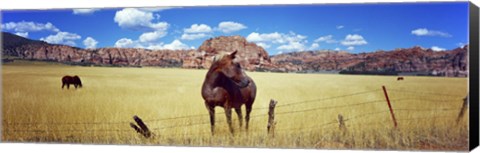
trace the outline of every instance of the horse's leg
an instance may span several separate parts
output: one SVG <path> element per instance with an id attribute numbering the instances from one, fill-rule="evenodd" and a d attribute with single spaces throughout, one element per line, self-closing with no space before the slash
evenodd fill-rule
<path id="1" fill-rule="evenodd" d="M 246 129 L 248 132 L 249 125 L 250 115 L 252 108 L 252 106 L 250 105 L 246 105 L 246 118 L 245 116 L 246 124 Z"/>
<path id="2" fill-rule="evenodd" d="M 70 84 L 68 82 L 67 85 L 67 89 L 69 89 Z"/>
<path id="3" fill-rule="evenodd" d="M 232 112 L 231 107 L 225 107 L 225 112 L 227 120 L 228 125 L 231 133 L 233 134 L 234 130 L 233 132 L 232 121 L 231 116 Z"/>
<path id="4" fill-rule="evenodd" d="M 78 85 L 76 84 L 74 84 L 74 85 L 74 86 L 76 90 Z"/>
<path id="5" fill-rule="evenodd" d="M 239 126 L 242 127 L 243 121 L 242 113 L 241 108 L 242 107 L 238 108 L 235 108 L 235 111 L 237 114 L 239 122 Z"/>
<path id="6" fill-rule="evenodd" d="M 215 111 L 214 106 L 209 105 L 208 101 L 207 103 L 206 101 L 205 104 L 207 108 L 207 109 L 209 112 L 210 119 L 211 129 L 211 134 L 214 135 L 215 118 Z"/>
<path id="7" fill-rule="evenodd" d="M 64 89 L 65 83 L 62 83 L 62 89 Z"/>

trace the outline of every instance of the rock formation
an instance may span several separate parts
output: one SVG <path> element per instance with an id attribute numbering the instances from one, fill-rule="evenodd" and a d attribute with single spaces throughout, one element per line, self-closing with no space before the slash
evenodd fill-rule
<path id="1" fill-rule="evenodd" d="M 230 53 L 236 50 L 238 51 L 236 60 L 246 69 L 252 71 L 259 69 L 265 68 L 266 66 L 270 66 L 270 59 L 267 52 L 263 48 L 258 46 L 254 43 L 247 42 L 246 38 L 239 36 L 219 36 L 221 37 L 211 38 L 203 42 L 203 44 L 199 47 L 197 51 L 194 55 L 193 61 L 188 61 L 186 65 L 184 63 L 184 67 L 209 68 L 212 63 L 213 58 L 212 57 L 217 54 L 224 52 L 225 53 Z"/>

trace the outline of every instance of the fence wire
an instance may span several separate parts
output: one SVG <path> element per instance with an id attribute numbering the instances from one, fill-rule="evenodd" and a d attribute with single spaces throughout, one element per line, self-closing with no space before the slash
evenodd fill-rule
<path id="1" fill-rule="evenodd" d="M 402 89 L 392 89 L 390 88 L 386 90 L 391 91 L 403 93 L 408 93 L 418 95 L 429 95 L 438 96 L 455 97 L 465 97 L 466 95 L 467 94 L 463 95 L 457 95 L 445 93 L 439 93 L 429 92 L 417 91 Z"/>
<path id="2" fill-rule="evenodd" d="M 131 129 L 126 130 L 120 129 L 15 129 L 11 130 L 3 129 L 1 133 L 43 133 L 47 134 L 62 133 L 109 133 L 113 132 L 120 133 L 132 133 L 135 131 Z M 4 122 L 4 124 L 11 125 L 120 125 L 124 124 L 125 128 L 129 127 L 128 124 L 134 121 L 98 122 L 29 122 Z M 287 111 L 281 111 L 274 114 L 276 115 L 282 115 L 329 109 L 348 108 L 369 104 L 386 103 L 385 99 L 373 100 L 341 105 L 327 106 L 317 107 L 306 109 Z M 278 105 L 276 107 L 282 107 L 312 103 L 326 102 L 331 100 L 360 95 L 381 91 L 381 89 L 372 90 L 324 98 L 293 102 L 288 104 Z M 332 120 L 332 121 L 306 128 L 297 128 L 275 129 L 275 131 L 297 131 L 321 129 L 333 125 L 338 124 L 338 120 Z M 198 117 L 207 117 L 209 114 L 197 114 L 195 115 L 191 115 L 143 120 L 146 124 L 170 120 L 186 119 Z M 430 109 L 408 108 L 394 108 L 393 111 L 404 112 L 446 111 L 453 111 L 461 109 L 459 108 L 434 108 Z M 207 125 L 211 122 L 209 120 L 204 122 L 194 122 L 190 123 L 166 126 L 152 128 L 149 130 L 159 132 L 162 130 L 176 128 L 186 127 L 198 125 Z M 347 122 L 353 121 L 360 118 L 369 117 L 381 114 L 386 114 L 390 112 L 386 107 L 385 110 L 367 112 L 353 116 L 347 117 L 342 121 Z M 455 97 L 457 98 L 462 96 L 457 95 L 438 93 L 420 92 L 397 89 L 388 89 L 388 91 L 398 92 L 423 95 L 428 94 Z M 457 116 L 424 116 L 426 117 L 408 118 L 400 118 L 396 121 L 405 121 L 442 118 L 452 118 Z M 181 135 L 186 136 L 212 134 L 210 132 L 190 133 L 185 132 L 172 135 Z M 268 114 L 255 114 L 250 116 L 250 118 L 268 117 Z M 419 100 L 417 99 L 392 99 L 391 102 L 396 102 L 412 100 Z M 251 132 L 265 132 L 267 128 L 250 131 Z M 252 110 L 268 109 L 268 107 L 253 108 Z M 382 121 L 377 121 L 374 123 L 382 123 L 390 120 L 384 120 Z M 436 100 L 428 99 L 430 100 L 419 99 L 423 101 L 438 101 Z M 215 122 L 223 122 L 226 120 L 218 120 Z M 218 114 L 224 114 L 224 112 L 219 112 Z M 165 137 L 170 135 L 161 135 Z"/>

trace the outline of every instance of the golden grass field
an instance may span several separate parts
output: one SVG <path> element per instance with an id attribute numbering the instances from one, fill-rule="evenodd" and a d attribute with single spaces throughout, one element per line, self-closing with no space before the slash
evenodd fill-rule
<path id="1" fill-rule="evenodd" d="M 341 149 L 388 149 L 411 150 L 460 150 L 464 151 L 468 149 L 468 115 L 464 116 L 458 125 L 455 120 L 467 91 L 467 78 L 419 77 L 407 77 L 402 81 L 397 81 L 395 76 L 374 76 L 319 74 L 298 74 L 255 72 L 247 72 L 257 84 L 257 96 L 253 108 L 249 131 L 239 128 L 236 115 L 233 115 L 235 131 L 233 137 L 228 131 L 225 115 L 217 113 L 216 134 L 211 137 L 209 124 L 201 124 L 209 121 L 200 90 L 207 70 L 160 68 L 147 67 L 142 68 L 84 67 L 38 62 L 16 61 L 2 65 L 2 141 L 19 142 L 36 142 L 155 145 L 247 147 Z M 156 136 L 147 139 L 136 133 L 129 125 L 134 115 L 141 117 Z M 278 100 L 275 119 L 277 123 L 274 136 L 267 134 L 267 109 L 270 99 Z M 61 89 L 61 78 L 65 75 L 80 75 L 84 87 L 80 89 Z M 398 128 L 394 128 L 381 86 L 386 85 L 398 123 Z M 339 113 L 345 117 L 346 130 L 340 130 L 336 121 Z M 167 120 L 160 119 L 192 115 L 205 114 L 195 117 Z M 343 96 L 364 91 L 372 91 L 367 93 L 348 96 Z M 217 107 L 216 111 L 222 113 L 224 108 Z"/>

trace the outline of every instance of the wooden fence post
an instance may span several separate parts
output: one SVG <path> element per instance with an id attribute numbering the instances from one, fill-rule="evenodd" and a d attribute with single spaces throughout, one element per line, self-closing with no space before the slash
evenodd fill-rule
<path id="1" fill-rule="evenodd" d="M 391 116 L 394 123 L 394 127 L 397 128 L 397 122 L 392 108 L 388 95 L 387 91 L 385 87 L 386 86 L 382 86 L 382 90 L 383 89 L 386 100 L 387 101 Z"/>
<path id="2" fill-rule="evenodd" d="M 130 126 L 138 133 L 143 133 L 142 129 L 139 128 L 136 124 L 132 123 L 130 123 Z"/>
<path id="3" fill-rule="evenodd" d="M 343 121 L 345 121 L 342 115 L 340 114 L 338 114 L 339 129 L 343 130 L 344 132 L 346 129 L 345 122 Z"/>
<path id="4" fill-rule="evenodd" d="M 144 137 L 149 138 L 153 135 L 152 134 L 147 126 L 139 117 L 135 115 L 133 118 L 134 120 L 137 124 L 131 123 L 130 124 L 131 127 L 137 132 L 143 135 Z"/>
<path id="5" fill-rule="evenodd" d="M 462 117 L 463 117 L 464 113 L 468 106 L 469 100 L 469 94 L 467 94 L 467 95 L 463 100 L 463 104 L 458 116 L 456 122 L 457 122 L 457 126 L 459 122 Z"/>
<path id="6" fill-rule="evenodd" d="M 269 116 L 268 120 L 267 131 L 270 135 L 270 132 L 274 138 L 274 133 L 276 122 L 274 120 L 274 111 L 275 107 L 278 102 L 272 99 L 270 101 L 268 115 Z"/>

